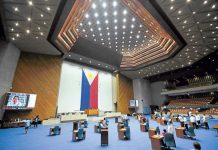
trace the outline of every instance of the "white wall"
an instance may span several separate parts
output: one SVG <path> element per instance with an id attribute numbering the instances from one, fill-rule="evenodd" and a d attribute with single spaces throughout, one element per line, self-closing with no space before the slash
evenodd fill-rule
<path id="1" fill-rule="evenodd" d="M 151 83 L 152 98 L 152 104 L 154 105 L 158 105 L 158 106 L 162 105 L 165 100 L 166 102 L 167 97 L 163 95 L 159 94 L 161 93 L 163 88 L 164 88 L 164 81 L 158 81 L 160 82 L 155 82 Z"/>
<path id="2" fill-rule="evenodd" d="M 137 113 L 141 113 L 143 112 L 143 108 L 147 106 L 150 106 L 152 103 L 151 89 L 150 82 L 148 80 L 140 79 L 134 79 L 133 81 L 133 85 L 134 99 L 139 100 L 139 106 L 137 110 L 136 109 Z"/>
<path id="3" fill-rule="evenodd" d="M 89 70 L 94 72 L 98 71 L 99 72 L 98 91 L 98 107 L 100 110 L 107 111 L 112 111 L 113 106 L 112 108 L 113 103 L 112 98 L 112 74 L 110 73 L 95 69 L 84 66 L 70 62 L 66 61 L 64 61 L 62 65 L 61 75 L 59 91 L 58 104 L 58 113 L 67 112 L 74 112 L 72 111 L 80 110 L 81 94 L 82 74 L 82 69 L 89 69 Z"/>
<path id="4" fill-rule="evenodd" d="M 9 92 L 12 86 L 13 79 L 14 77 L 14 72 L 15 74 L 17 64 L 19 59 L 20 54 L 20 50 L 13 45 L 13 44 L 1 41 L 0 42 L 0 121 L 3 116 L 4 110 L 2 110 L 3 102 L 3 97 L 5 93 Z"/>

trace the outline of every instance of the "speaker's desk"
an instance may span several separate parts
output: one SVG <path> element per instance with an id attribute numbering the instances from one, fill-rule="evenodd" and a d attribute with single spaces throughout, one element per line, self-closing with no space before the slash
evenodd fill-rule
<path id="1" fill-rule="evenodd" d="M 153 137 L 152 135 L 150 139 L 151 141 L 152 149 L 155 150 L 161 150 L 161 148 L 163 145 L 162 146 L 163 140 L 164 137 L 160 135 L 153 135 Z"/>

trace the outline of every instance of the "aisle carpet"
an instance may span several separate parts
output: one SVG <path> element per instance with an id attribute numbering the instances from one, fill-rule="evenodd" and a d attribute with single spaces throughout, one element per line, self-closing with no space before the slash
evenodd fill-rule
<path id="1" fill-rule="evenodd" d="M 148 132 L 141 132 L 139 126 L 139 122 L 134 118 L 130 117 L 131 141 L 122 141 L 118 139 L 117 126 L 115 123 L 114 119 L 109 119 L 109 146 L 100 147 L 100 134 L 94 132 L 94 126 L 97 122 L 89 122 L 89 125 L 85 132 L 87 132 L 85 140 L 77 142 L 72 142 L 72 123 L 66 123 L 60 124 L 62 131 L 61 135 L 55 136 L 48 136 L 50 126 L 44 126 L 40 125 L 37 129 L 31 128 L 26 135 L 24 133 L 24 128 L 0 129 L 0 150 L 97 150 L 107 150 L 105 149 L 114 150 L 151 150 L 151 143 L 148 137 Z M 218 150 L 218 137 L 216 131 L 210 127 L 210 130 L 200 129 L 195 130 L 197 141 L 201 143 L 203 150 Z M 189 150 L 193 148 L 192 145 L 195 140 L 177 138 L 175 134 L 176 146 L 177 144 L 176 150 Z M 150 120 L 150 127 L 154 127 L 159 126 L 161 130 L 166 127 L 158 124 L 154 121 Z M 209 126 L 211 127 L 216 124 L 218 124 L 218 120 L 209 120 Z M 179 126 L 178 122 L 173 124 L 175 127 Z"/>

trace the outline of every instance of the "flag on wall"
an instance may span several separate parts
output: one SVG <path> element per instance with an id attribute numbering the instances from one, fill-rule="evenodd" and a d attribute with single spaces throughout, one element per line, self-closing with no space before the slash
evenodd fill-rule
<path id="1" fill-rule="evenodd" d="M 91 109 L 98 109 L 98 72 L 93 71 L 89 70 L 84 70 L 83 68 L 82 73 L 82 78 L 81 95 L 81 101 L 80 110 Z"/>

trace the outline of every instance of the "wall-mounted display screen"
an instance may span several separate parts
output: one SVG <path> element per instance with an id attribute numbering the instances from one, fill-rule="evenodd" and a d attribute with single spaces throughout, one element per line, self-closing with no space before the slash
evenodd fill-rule
<path id="1" fill-rule="evenodd" d="M 8 92 L 6 96 L 5 106 L 4 109 L 6 110 L 23 109 L 33 109 L 35 107 L 36 95 L 36 94 L 19 93 L 12 92 Z"/>
<path id="2" fill-rule="evenodd" d="M 138 100 L 130 100 L 129 102 L 129 106 L 130 108 L 134 108 L 139 106 L 139 104 Z"/>

